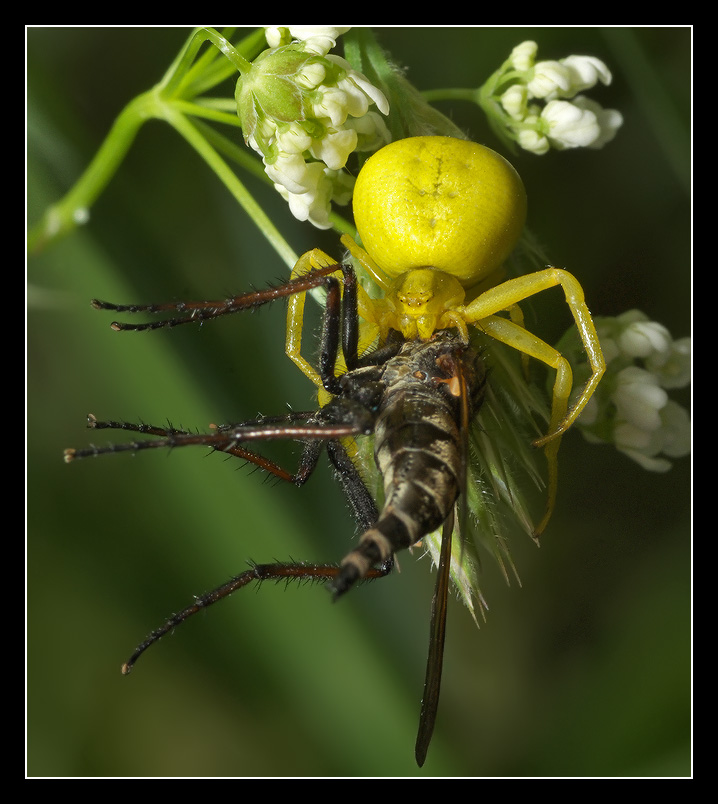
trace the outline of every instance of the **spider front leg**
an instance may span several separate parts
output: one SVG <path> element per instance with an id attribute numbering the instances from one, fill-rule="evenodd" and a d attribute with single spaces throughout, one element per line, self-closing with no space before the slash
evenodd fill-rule
<path id="1" fill-rule="evenodd" d="M 330 278 L 332 272 L 342 276 L 341 296 L 328 293 L 324 313 L 323 330 L 333 332 L 334 342 L 328 336 L 323 342 L 319 373 L 303 356 L 301 350 L 306 292 L 293 294 L 288 302 L 285 349 L 287 355 L 297 366 L 319 389 L 320 403 L 325 404 L 329 398 L 325 391 L 336 396 L 337 387 L 331 378 L 355 367 L 359 356 L 364 354 L 375 340 L 378 328 L 367 325 L 360 317 L 371 304 L 368 295 L 358 283 L 353 268 L 349 265 L 339 264 L 319 249 L 315 249 L 301 256 L 292 272 L 290 281 L 294 282 L 313 275 L 321 274 Z M 331 348 L 335 342 L 337 346 L 336 354 L 325 353 L 324 344 Z M 342 350 L 337 349 L 340 330 Z M 335 389 L 328 389 L 327 383 Z"/>
<path id="2" fill-rule="evenodd" d="M 546 446 L 552 439 L 556 439 L 574 423 L 593 394 L 605 371 L 606 365 L 598 336 L 580 284 L 571 274 L 564 270 L 555 268 L 548 268 L 538 272 L 509 280 L 483 293 L 468 305 L 455 309 L 467 323 L 474 323 L 478 328 L 490 332 L 493 328 L 496 338 L 556 369 L 559 375 L 554 388 L 551 425 L 548 434 L 534 442 L 535 446 Z M 571 391 L 571 380 L 569 362 L 554 349 L 518 325 L 502 320 L 510 326 L 504 327 L 494 315 L 499 312 L 510 309 L 524 300 L 544 290 L 556 286 L 561 286 L 578 329 L 592 369 L 591 376 L 574 404 L 569 409 L 568 401 Z M 554 413 L 562 408 L 564 413 L 555 421 Z"/>

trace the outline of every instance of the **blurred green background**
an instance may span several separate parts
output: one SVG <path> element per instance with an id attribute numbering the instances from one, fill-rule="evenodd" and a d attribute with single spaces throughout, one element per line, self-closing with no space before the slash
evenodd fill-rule
<path id="1" fill-rule="evenodd" d="M 195 328 L 122 335 L 109 330 L 110 315 L 90 310 L 92 296 L 124 303 L 221 296 L 284 277 L 285 267 L 198 158 L 167 126 L 153 120 L 142 130 L 118 174 L 91 210 L 90 224 L 29 261 L 27 440 L 27 773 L 31 776 L 539 776 L 685 776 L 691 772 L 691 595 L 690 460 L 682 459 L 665 475 L 650 475 L 612 449 L 588 445 L 576 431 L 563 440 L 558 509 L 539 550 L 521 536 L 512 545 L 523 586 L 506 587 L 495 565 L 485 564 L 482 581 L 491 611 L 479 632 L 459 602 L 451 602 L 442 698 L 436 732 L 424 769 L 416 769 L 413 754 L 426 652 L 433 576 L 426 561 L 402 555 L 400 574 L 356 590 L 335 606 L 321 587 L 268 585 L 242 592 L 189 622 L 142 658 L 131 677 L 120 676 L 120 665 L 145 635 L 193 597 L 245 568 L 247 559 L 338 560 L 350 546 L 354 524 L 326 466 L 302 489 L 264 482 L 261 474 L 197 451 L 117 456 L 66 466 L 61 451 L 105 436 L 85 430 L 85 415 L 193 427 L 312 406 L 312 388 L 283 355 L 284 306 Z M 592 94 L 604 106 L 622 110 L 626 124 L 604 151 L 511 156 L 528 189 L 530 225 L 554 262 L 578 274 L 594 314 L 612 315 L 636 306 L 680 337 L 690 334 L 691 271 L 690 118 L 691 31 L 687 28 L 442 28 L 377 28 L 378 37 L 419 89 L 479 86 L 518 42 L 538 41 L 540 59 L 587 53 L 604 59 L 614 72 L 614 84 Z M 28 33 L 28 221 L 67 191 L 90 160 L 125 102 L 158 81 L 189 33 L 183 28 L 29 28 Z M 339 258 L 337 237 L 294 222 L 276 193 L 248 182 L 298 253 L 317 245 Z M 534 300 L 532 325 L 548 340 L 555 340 L 571 321 L 559 294 Z M 500 149 L 477 107 L 457 104 L 441 106 L 474 139 Z"/>

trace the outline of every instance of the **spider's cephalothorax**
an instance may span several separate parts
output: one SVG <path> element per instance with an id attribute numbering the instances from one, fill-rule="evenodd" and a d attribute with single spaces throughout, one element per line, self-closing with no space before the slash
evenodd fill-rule
<path id="1" fill-rule="evenodd" d="M 416 753 L 420 766 L 426 755 L 438 703 L 455 503 L 465 498 L 469 422 L 481 404 L 484 386 L 483 362 L 470 344 L 470 327 L 556 369 L 548 434 L 533 443 L 544 448 L 548 464 L 548 505 L 538 533 L 549 519 L 556 495 L 557 452 L 561 437 L 586 405 L 606 366 L 580 284 L 570 273 L 554 267 L 499 283 L 500 267 L 519 238 L 527 205 L 520 177 L 501 156 L 473 142 L 443 137 L 418 137 L 395 142 L 371 156 L 358 176 L 354 198 L 354 212 L 362 249 L 349 236 L 342 239 L 351 256 L 383 292 L 373 299 L 357 281 L 352 265 L 340 265 L 318 250 L 305 253 L 284 285 L 219 301 L 141 306 L 92 302 L 97 309 L 170 316 L 142 324 L 112 323 L 115 330 L 145 330 L 205 320 L 253 308 L 283 297 L 289 300 L 286 353 L 319 388 L 319 410 L 222 426 L 204 434 L 153 426 L 88 420 L 94 429 L 120 429 L 155 437 L 124 444 L 66 451 L 66 461 L 107 453 L 199 444 L 249 461 L 283 479 L 302 485 L 311 474 L 324 446 L 363 532 L 358 545 L 338 564 L 277 563 L 253 566 L 175 615 L 143 642 L 122 669 L 127 673 L 146 648 L 189 616 L 255 580 L 273 578 L 326 580 L 338 598 L 359 580 L 385 575 L 392 568 L 394 552 L 410 547 L 438 529 L 442 529 L 441 555 L 433 606 L 430 648 Z M 568 362 L 557 351 L 524 328 L 519 302 L 553 285 L 562 287 L 593 368 L 589 382 L 569 409 L 572 379 Z M 305 293 L 316 288 L 327 290 L 317 369 L 300 354 Z M 379 511 L 347 448 L 364 435 L 374 435 L 375 462 L 383 478 L 384 504 Z M 247 448 L 248 443 L 280 438 L 293 439 L 304 444 L 298 468 L 294 474 Z"/>

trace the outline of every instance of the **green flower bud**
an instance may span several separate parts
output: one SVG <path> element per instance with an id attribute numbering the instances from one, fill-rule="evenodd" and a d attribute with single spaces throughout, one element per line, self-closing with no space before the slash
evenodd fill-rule
<path id="1" fill-rule="evenodd" d="M 306 75 L 311 72 L 312 63 L 319 59 L 316 55 L 305 52 L 301 45 L 289 45 L 262 52 L 252 64 L 250 72 L 239 77 L 235 92 L 238 113 L 246 141 L 255 140 L 261 144 L 262 136 L 257 137 L 259 123 L 263 117 L 286 123 L 305 120 L 307 107 L 306 95 L 299 82 L 306 81 Z"/>

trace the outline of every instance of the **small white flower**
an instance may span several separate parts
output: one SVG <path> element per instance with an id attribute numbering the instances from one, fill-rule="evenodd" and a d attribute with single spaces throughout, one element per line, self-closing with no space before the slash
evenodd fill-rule
<path id="1" fill-rule="evenodd" d="M 366 98 L 373 102 L 381 113 L 385 115 L 389 114 L 389 104 L 384 94 L 360 73 L 352 69 L 350 64 L 344 59 L 331 53 L 326 59 L 340 66 L 346 73 L 345 78 L 338 82 L 338 86 L 347 93 L 349 97 L 354 99 L 357 109 L 365 109 Z M 356 117 L 367 112 L 362 110 L 359 115 L 350 110 L 349 114 Z"/>
<path id="2" fill-rule="evenodd" d="M 349 31 L 351 27 L 333 26 L 289 26 L 289 30 L 294 38 L 304 42 L 307 50 L 322 55 L 326 55 L 329 51 L 335 47 L 337 38 L 341 35 Z"/>
<path id="3" fill-rule="evenodd" d="M 517 140 L 519 145 L 524 149 L 539 155 L 546 153 L 550 148 L 550 143 L 547 137 L 541 134 L 533 128 L 523 128 L 519 131 Z"/>
<path id="4" fill-rule="evenodd" d="M 293 122 L 277 128 L 276 144 L 279 151 L 288 154 L 301 154 L 311 146 L 312 138 L 300 124 Z"/>
<path id="5" fill-rule="evenodd" d="M 669 389 L 683 388 L 689 384 L 691 376 L 691 338 L 687 337 L 671 343 L 669 348 L 664 352 L 651 354 L 646 361 L 646 368 L 657 375 L 662 387 Z"/>
<path id="6" fill-rule="evenodd" d="M 301 174 L 295 173 L 290 181 L 286 180 L 286 176 L 280 173 L 277 174 L 281 180 L 275 183 L 282 187 L 292 195 L 316 194 L 318 186 L 322 180 L 324 175 L 324 166 L 318 162 L 306 162 L 302 159 L 302 165 Z M 271 179 L 273 178 L 268 167 L 267 172 Z"/>
<path id="7" fill-rule="evenodd" d="M 287 43 L 293 39 L 304 42 L 307 51 L 322 55 L 326 55 L 335 45 L 338 37 L 350 30 L 350 27 L 324 26 L 266 26 L 265 31 L 265 37 L 269 46 L 274 48 Z"/>
<path id="8" fill-rule="evenodd" d="M 265 38 L 270 48 L 275 48 L 290 43 L 292 37 L 287 27 L 277 26 L 265 26 Z"/>
<path id="9" fill-rule="evenodd" d="M 537 43 L 531 40 L 527 40 L 513 48 L 509 60 L 510 64 L 515 70 L 523 72 L 527 71 L 533 66 L 538 47 Z"/>
<path id="10" fill-rule="evenodd" d="M 671 462 L 658 456 L 662 453 L 672 458 L 684 457 L 690 453 L 690 421 L 687 411 L 670 399 L 660 412 L 661 427 L 649 432 L 625 423 L 617 425 L 614 434 L 617 448 L 649 471 L 664 472 L 671 468 Z"/>
<path id="11" fill-rule="evenodd" d="M 659 323 L 650 321 L 631 323 L 619 337 L 619 347 L 624 354 L 632 358 L 648 358 L 655 353 L 667 353 L 670 348 L 672 339 L 669 331 Z"/>
<path id="12" fill-rule="evenodd" d="M 579 108 L 594 114 L 600 131 L 598 136 L 588 147 L 598 150 L 615 138 L 619 128 L 623 125 L 623 117 L 621 113 L 616 110 L 609 109 L 605 109 L 598 103 L 583 95 L 579 95 L 572 100 L 572 103 Z"/>
<path id="13" fill-rule="evenodd" d="M 311 173 L 307 164 L 301 154 L 288 154 L 280 153 L 276 159 L 270 163 L 265 158 L 265 172 L 272 181 L 284 187 L 291 193 L 300 193 L 305 192 L 307 187 L 312 185 Z"/>
<path id="14" fill-rule="evenodd" d="M 320 62 L 308 62 L 294 75 L 294 82 L 300 87 L 310 91 L 315 89 L 321 85 L 326 76 L 326 68 Z"/>
<path id="15" fill-rule="evenodd" d="M 391 135 L 382 116 L 375 112 L 371 111 L 359 118 L 348 118 L 345 124 L 345 128 L 350 128 L 357 132 L 357 139 L 356 150 L 363 152 L 372 152 L 382 147 L 391 141 Z"/>
<path id="16" fill-rule="evenodd" d="M 333 183 L 326 175 L 321 163 L 315 162 L 307 165 L 307 186 L 303 192 L 299 193 L 289 192 L 284 185 L 279 184 L 275 185 L 276 189 L 288 203 L 292 215 L 300 221 L 308 221 L 321 230 L 330 228 L 329 211 Z"/>
<path id="17" fill-rule="evenodd" d="M 343 125 L 349 113 L 347 106 L 347 95 L 342 89 L 337 86 L 335 87 L 323 87 L 320 93 L 314 93 L 319 97 L 312 103 L 312 115 L 317 118 L 327 118 L 332 126 L 338 127 Z M 366 102 L 366 107 L 368 110 L 368 102 Z"/>
<path id="18" fill-rule="evenodd" d="M 522 120 L 526 117 L 528 92 L 526 85 L 521 84 L 515 84 L 505 91 L 500 99 L 500 103 L 509 115 L 516 120 Z"/>
<path id="19" fill-rule="evenodd" d="M 670 400 L 661 412 L 664 436 L 664 442 L 661 451 L 673 458 L 678 458 L 689 454 L 691 449 L 691 430 L 688 412 L 680 405 Z"/>
<path id="20" fill-rule="evenodd" d="M 527 88 L 530 96 L 541 99 L 554 99 L 561 93 L 568 92 L 571 86 L 571 71 L 558 61 L 542 61 L 535 64 L 531 77 L 528 81 Z"/>
<path id="21" fill-rule="evenodd" d="M 593 87 L 600 81 L 603 85 L 611 85 L 612 75 L 605 63 L 594 57 L 573 55 L 561 60 L 562 65 L 569 70 L 571 94 L 564 97 L 572 97 L 577 94 Z"/>
<path id="22" fill-rule="evenodd" d="M 616 407 L 618 419 L 648 432 L 658 429 L 661 425 L 659 412 L 666 405 L 668 398 L 666 391 L 660 387 L 656 377 L 648 371 L 637 366 L 629 366 L 618 373 L 616 378 L 617 386 L 613 394 L 612 399 Z"/>
<path id="23" fill-rule="evenodd" d="M 571 102 L 560 100 L 551 100 L 546 105 L 541 115 L 542 120 L 548 124 L 547 136 L 553 146 L 560 150 L 572 148 L 589 146 L 598 140 L 601 133 L 596 116 L 591 110 L 583 109 Z"/>
<path id="24" fill-rule="evenodd" d="M 313 157 L 322 162 L 331 170 L 339 170 L 344 167 L 349 156 L 356 148 L 358 138 L 356 132 L 352 129 L 343 128 L 338 130 L 328 129 L 324 136 L 314 141 L 310 150 Z"/>

